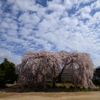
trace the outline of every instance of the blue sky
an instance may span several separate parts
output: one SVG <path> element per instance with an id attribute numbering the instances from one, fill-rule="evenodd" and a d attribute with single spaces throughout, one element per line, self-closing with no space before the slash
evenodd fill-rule
<path id="1" fill-rule="evenodd" d="M 30 50 L 33 51 L 45 50 L 50 51 L 65 51 L 72 52 L 76 50 L 80 52 L 85 52 L 90 53 L 95 66 L 96 67 L 100 65 L 100 0 L 0 0 L 0 62 L 2 62 L 5 57 L 16 64 L 19 64 L 24 53 L 25 52 Z"/>

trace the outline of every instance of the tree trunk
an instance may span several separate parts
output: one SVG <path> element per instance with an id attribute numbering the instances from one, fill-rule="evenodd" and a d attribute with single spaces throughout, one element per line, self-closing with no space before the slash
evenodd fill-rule
<path id="1" fill-rule="evenodd" d="M 52 88 L 55 88 L 56 86 L 56 78 L 53 78 Z"/>
<path id="2" fill-rule="evenodd" d="M 44 75 L 44 91 L 46 88 L 46 75 Z"/>
<path id="3" fill-rule="evenodd" d="M 58 83 L 61 83 L 61 72 L 58 76 Z"/>
<path id="4" fill-rule="evenodd" d="M 77 78 L 76 80 L 74 76 L 74 85 L 75 91 L 77 88 Z"/>
<path id="5" fill-rule="evenodd" d="M 68 63 L 66 62 L 63 68 L 59 74 L 56 78 L 57 80 L 58 78 L 58 82 L 61 83 L 61 75 L 65 69 L 67 65 L 69 65 L 72 61 L 72 60 Z"/>

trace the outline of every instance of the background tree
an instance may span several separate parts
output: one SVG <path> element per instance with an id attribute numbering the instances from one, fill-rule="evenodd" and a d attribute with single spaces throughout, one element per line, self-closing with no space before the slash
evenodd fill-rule
<path id="1" fill-rule="evenodd" d="M 17 75 L 16 73 L 15 75 L 15 64 L 11 62 L 8 61 L 6 57 L 4 60 L 5 61 L 1 63 L 0 66 L 0 87 L 5 86 L 6 83 L 10 83 L 13 84 L 14 82 L 15 81 L 16 81 L 18 76 Z"/>

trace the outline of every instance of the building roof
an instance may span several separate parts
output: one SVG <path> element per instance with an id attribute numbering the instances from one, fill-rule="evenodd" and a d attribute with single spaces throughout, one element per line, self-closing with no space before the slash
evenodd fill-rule
<path id="1" fill-rule="evenodd" d="M 96 68 L 96 69 L 100 69 L 100 66 L 99 66 L 97 67 Z"/>

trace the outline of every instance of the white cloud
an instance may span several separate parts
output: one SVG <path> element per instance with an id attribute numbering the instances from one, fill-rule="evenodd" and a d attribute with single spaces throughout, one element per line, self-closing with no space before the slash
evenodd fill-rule
<path id="1" fill-rule="evenodd" d="M 97 1 L 91 4 L 91 8 L 97 10 L 95 9 L 100 9 L 100 5 L 98 4 L 100 4 L 100 0 L 95 0 Z"/>
<path id="2" fill-rule="evenodd" d="M 14 4 L 16 0 L 7 0 L 7 3 L 10 4 Z"/>
<path id="3" fill-rule="evenodd" d="M 99 9 L 99 5 L 95 6 L 100 2 L 99 0 L 96 1 L 92 0 L 64 0 L 64 2 L 61 1 L 63 0 L 56 0 L 48 1 L 47 3 L 47 7 L 43 7 L 42 5 L 38 4 L 36 4 L 35 0 L 24 0 L 24 3 L 23 0 L 7 0 L 7 5 L 9 5 L 10 11 L 6 12 L 2 10 L 1 13 L 2 16 L 0 18 L 1 22 L 0 31 L 2 34 L 0 40 L 2 43 L 0 47 L 4 49 L 5 53 L 2 53 L 4 57 L 0 57 L 3 58 L 7 56 L 11 61 L 13 57 L 20 59 L 19 58 L 21 57 L 14 57 L 17 56 L 16 54 L 13 54 L 13 52 L 17 52 L 19 55 L 21 51 L 22 52 L 30 50 L 42 50 L 55 51 L 59 51 L 66 50 L 70 52 L 71 51 L 77 50 L 80 52 L 87 52 L 91 54 L 95 65 L 96 66 L 100 65 L 99 60 L 99 55 L 98 51 L 100 51 L 100 24 L 100 11 L 96 9 Z M 3 6 L 1 5 L 0 5 L 1 8 Z M 3 49 L 0 51 L 3 52 Z M 83 6 L 80 5 L 83 4 Z"/>
<path id="4" fill-rule="evenodd" d="M 21 24 L 26 24 L 31 23 L 31 25 L 37 25 L 37 24 L 40 20 L 40 19 L 37 15 L 33 13 L 34 14 L 25 13 L 21 15 L 18 19 L 19 20 Z"/>
<path id="5" fill-rule="evenodd" d="M 64 0 L 64 5 L 66 6 L 67 10 L 72 8 L 73 6 L 73 2 L 70 0 Z"/>
<path id="6" fill-rule="evenodd" d="M 14 63 L 14 64 L 18 64 L 21 63 L 21 56 L 19 56 L 10 52 L 9 50 L 4 49 L 0 49 L 0 63 L 3 62 L 3 59 L 6 58 L 10 61 Z"/>
<path id="7" fill-rule="evenodd" d="M 38 5 L 37 7 L 34 0 L 23 0 L 25 1 L 21 0 L 16 0 L 14 3 L 13 8 L 14 10 L 18 10 L 27 11 L 28 10 L 33 11 L 37 11 L 38 7 Z"/>

